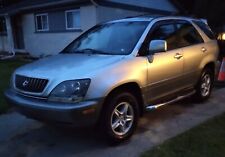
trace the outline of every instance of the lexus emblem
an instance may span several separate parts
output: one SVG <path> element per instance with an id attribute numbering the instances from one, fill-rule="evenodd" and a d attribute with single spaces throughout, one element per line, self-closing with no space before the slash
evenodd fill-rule
<path id="1" fill-rule="evenodd" d="M 25 80 L 22 85 L 24 86 L 22 87 L 26 87 L 28 85 L 29 81 Z"/>

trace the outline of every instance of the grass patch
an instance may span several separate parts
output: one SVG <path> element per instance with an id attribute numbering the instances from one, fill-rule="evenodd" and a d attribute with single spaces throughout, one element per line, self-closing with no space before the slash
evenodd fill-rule
<path id="1" fill-rule="evenodd" d="M 15 60 L 11 60 L 9 61 L 0 61 L 0 114 L 4 112 L 6 112 L 9 107 L 6 103 L 4 99 L 3 93 L 5 89 L 7 89 L 9 86 L 10 79 L 11 75 L 16 68 L 28 62 Z"/>
<path id="2" fill-rule="evenodd" d="M 144 157 L 224 157 L 225 155 L 225 114 L 221 115 L 208 121 L 203 124 L 192 129 L 178 136 L 167 141 L 161 145 L 152 149 L 152 150 L 146 152 L 141 156 Z"/>

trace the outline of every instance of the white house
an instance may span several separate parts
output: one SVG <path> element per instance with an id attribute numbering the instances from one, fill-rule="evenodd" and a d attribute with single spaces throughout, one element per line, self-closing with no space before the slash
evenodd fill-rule
<path id="1" fill-rule="evenodd" d="M 105 21 L 144 14 L 160 14 L 165 15 L 178 13 L 178 9 L 172 0 L 21 0 L 21 1 L 10 6 L 0 9 L 0 51 L 17 52 L 23 53 L 27 52 L 34 57 L 38 57 L 43 55 L 56 54 L 60 52 L 64 47 L 77 37 L 84 31 L 97 24 Z"/>

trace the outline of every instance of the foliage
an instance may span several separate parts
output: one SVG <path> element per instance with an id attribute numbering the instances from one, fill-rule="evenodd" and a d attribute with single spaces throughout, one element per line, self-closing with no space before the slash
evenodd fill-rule
<path id="1" fill-rule="evenodd" d="M 3 94 L 4 90 L 8 88 L 9 87 L 9 83 L 12 72 L 19 66 L 24 64 L 27 62 L 21 61 L 0 61 L 0 113 L 1 113 L 5 112 L 8 108 L 9 107 L 6 103 L 4 99 L 4 95 Z"/>

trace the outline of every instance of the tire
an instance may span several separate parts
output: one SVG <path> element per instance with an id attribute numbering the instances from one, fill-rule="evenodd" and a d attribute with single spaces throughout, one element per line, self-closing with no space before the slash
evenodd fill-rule
<path id="1" fill-rule="evenodd" d="M 139 115 L 139 110 L 138 103 L 136 99 L 131 93 L 127 92 L 117 91 L 116 93 L 112 94 L 108 100 L 104 105 L 106 105 L 103 111 L 103 115 L 101 121 L 101 127 L 103 132 L 106 137 L 108 142 L 111 144 L 116 144 L 124 141 L 130 138 L 134 132 L 137 126 Z"/>
<path id="2" fill-rule="evenodd" d="M 211 95 L 211 92 L 213 87 L 214 77 L 213 72 L 210 68 L 206 68 L 202 71 L 201 76 L 196 86 L 196 92 L 194 96 L 195 100 L 197 100 L 198 102 L 202 102 L 206 101 Z"/>

